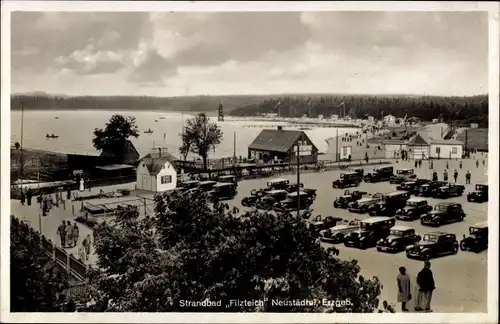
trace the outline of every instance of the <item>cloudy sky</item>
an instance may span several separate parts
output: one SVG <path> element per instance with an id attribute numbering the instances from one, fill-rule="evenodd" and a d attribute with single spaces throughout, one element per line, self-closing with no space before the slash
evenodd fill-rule
<path id="1" fill-rule="evenodd" d="M 71 12 L 63 13 L 13 12 L 11 18 L 11 63 L 12 92 L 44 91 L 48 93 L 76 95 L 141 95 L 174 96 L 206 94 L 332 93 L 367 93 L 461 95 L 488 93 L 488 26 L 487 13 L 473 12 L 290 12 L 216 13 L 196 12 L 174 13 L 113 13 Z"/>

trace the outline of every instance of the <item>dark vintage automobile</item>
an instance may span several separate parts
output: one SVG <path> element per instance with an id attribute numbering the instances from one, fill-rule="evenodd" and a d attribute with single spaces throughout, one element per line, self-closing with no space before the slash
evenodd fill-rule
<path id="1" fill-rule="evenodd" d="M 406 206 L 406 201 L 410 198 L 410 194 L 405 191 L 398 191 L 390 193 L 384 195 L 382 200 L 370 206 L 369 207 L 369 216 L 394 216 L 397 210 Z"/>
<path id="2" fill-rule="evenodd" d="M 489 201 L 488 200 L 488 185 L 486 184 L 476 184 L 475 189 L 476 190 L 467 194 L 467 201 L 470 202 L 476 202 L 480 203 Z"/>
<path id="3" fill-rule="evenodd" d="M 251 190 L 250 195 L 249 197 L 244 197 L 241 202 L 241 205 L 245 207 L 254 207 L 258 200 L 267 195 L 268 192 L 272 190 L 273 189 L 264 188 L 266 189 L 255 189 Z"/>
<path id="4" fill-rule="evenodd" d="M 460 243 L 460 248 L 463 252 L 469 250 L 477 253 L 482 251 L 488 248 L 488 227 L 487 222 L 482 222 L 476 224 L 469 227 L 469 236 L 464 236 Z"/>
<path id="5" fill-rule="evenodd" d="M 336 244 L 343 243 L 345 235 L 359 229 L 360 223 L 359 225 L 359 220 L 356 219 L 351 221 L 346 221 L 335 226 L 320 231 L 319 234 L 320 241 L 327 243 Z"/>
<path id="6" fill-rule="evenodd" d="M 417 197 L 413 197 L 406 201 L 406 206 L 396 211 L 396 219 L 401 220 L 408 221 L 412 221 L 418 219 L 423 215 L 428 213 L 432 211 L 432 206 L 428 204 L 428 201 L 424 198 Z"/>
<path id="7" fill-rule="evenodd" d="M 414 169 L 400 169 L 396 171 L 396 174 L 391 177 L 389 181 L 392 184 L 399 184 L 403 182 L 413 180 L 417 178 L 417 177 L 414 173 Z"/>
<path id="8" fill-rule="evenodd" d="M 334 208 L 344 208 L 344 209 L 348 208 L 348 204 L 351 202 L 356 201 L 360 199 L 368 194 L 367 192 L 355 190 L 356 191 L 344 190 L 344 195 L 336 198 L 333 204 Z"/>
<path id="9" fill-rule="evenodd" d="M 420 219 L 422 225 L 429 226 L 438 227 L 445 224 L 461 221 L 463 221 L 466 215 L 463 210 L 461 204 L 455 203 L 440 203 L 435 206 L 433 211 L 424 215 Z"/>
<path id="10" fill-rule="evenodd" d="M 299 186 L 300 190 L 306 193 L 311 197 L 309 198 L 315 199 L 317 195 L 317 191 L 316 189 L 304 188 L 303 182 L 302 184 L 301 182 Z M 290 183 L 286 189 L 289 193 L 293 192 L 297 192 L 297 183 Z"/>
<path id="11" fill-rule="evenodd" d="M 379 193 L 377 193 L 372 195 L 363 197 L 360 199 L 356 201 L 352 202 L 348 204 L 348 209 L 350 212 L 359 213 L 365 213 L 369 212 L 369 210 L 370 206 L 377 203 L 383 199 L 383 194 Z"/>
<path id="12" fill-rule="evenodd" d="M 386 252 L 395 253 L 405 251 L 407 247 L 416 243 L 421 240 L 421 236 L 416 234 L 414 229 L 406 226 L 394 225 L 390 230 L 390 235 L 386 238 L 380 239 L 377 243 L 377 251 L 382 252 Z"/>
<path id="13" fill-rule="evenodd" d="M 352 232 L 345 235 L 344 240 L 344 245 L 347 247 L 353 247 L 363 249 L 376 246 L 376 244 L 379 240 L 387 237 L 390 233 L 390 228 L 395 225 L 395 218 L 387 217 L 373 217 L 366 220 L 360 221 L 360 228 Z"/>
<path id="14" fill-rule="evenodd" d="M 191 180 L 187 181 L 181 182 L 179 187 L 183 190 L 187 191 L 187 190 L 196 188 L 199 186 L 200 182 L 201 181 L 194 180 Z"/>
<path id="15" fill-rule="evenodd" d="M 212 191 L 213 187 L 218 183 L 216 181 L 208 180 L 204 181 L 203 181 L 198 184 L 197 188 L 203 192 L 208 192 Z"/>
<path id="16" fill-rule="evenodd" d="M 216 197 L 221 200 L 233 199 L 236 196 L 237 192 L 236 188 L 234 184 L 235 183 L 217 183 L 212 187 L 211 196 Z"/>
<path id="17" fill-rule="evenodd" d="M 267 183 L 267 187 L 271 189 L 278 190 L 286 190 L 288 187 L 290 183 L 290 181 L 286 179 L 283 179 L 279 178 L 277 179 L 273 179 L 268 181 Z"/>
<path id="18" fill-rule="evenodd" d="M 415 188 L 414 193 L 414 195 L 418 196 L 429 197 L 434 197 L 436 192 L 439 188 L 444 186 L 448 184 L 447 182 L 441 181 L 433 181 L 426 183 Z"/>
<path id="19" fill-rule="evenodd" d="M 236 188 L 238 185 L 237 177 L 233 175 L 224 175 L 226 176 L 221 176 L 217 178 L 217 181 L 223 183 L 233 183 Z"/>
<path id="20" fill-rule="evenodd" d="M 465 186 L 461 185 L 453 184 L 449 183 L 444 186 L 438 188 L 434 193 L 433 197 L 435 198 L 439 198 L 444 199 L 452 197 L 462 196 L 464 191 L 465 191 Z"/>
<path id="21" fill-rule="evenodd" d="M 296 192 L 288 193 L 283 201 L 277 202 L 274 206 L 274 210 L 283 212 L 284 211 L 296 210 L 299 205 L 301 209 L 308 209 L 312 204 L 314 200 L 305 192 L 301 191 L 302 192 Z M 300 206 L 298 203 L 298 199 L 300 202 Z"/>
<path id="22" fill-rule="evenodd" d="M 363 180 L 359 173 L 355 172 L 344 172 L 340 174 L 340 179 L 338 179 L 332 182 L 332 187 L 342 189 L 348 187 L 357 187 L 362 181 Z"/>
<path id="23" fill-rule="evenodd" d="M 393 175 L 394 177 L 394 169 L 391 165 L 391 167 L 383 167 L 374 169 L 373 172 L 364 175 L 363 180 L 366 182 L 377 182 L 386 181 L 390 180 Z"/>
<path id="24" fill-rule="evenodd" d="M 266 210 L 272 210 L 275 204 L 280 202 L 286 199 L 287 197 L 288 192 L 285 190 L 271 190 L 267 192 L 267 194 L 256 201 L 255 206 L 256 208 Z"/>
<path id="25" fill-rule="evenodd" d="M 323 218 L 320 214 L 314 218 L 314 220 L 309 222 L 308 224 L 309 230 L 310 230 L 313 237 L 318 237 L 320 231 L 326 229 L 336 226 L 338 222 L 342 221 L 343 219 L 338 217 L 328 216 Z"/>
<path id="26" fill-rule="evenodd" d="M 429 259 L 446 255 L 455 254 L 457 253 L 459 248 L 459 244 L 456 238 L 455 234 L 440 232 L 433 232 L 424 234 L 423 239 L 412 246 L 406 247 L 406 256 L 411 259 L 424 260 L 429 260 Z"/>
<path id="27" fill-rule="evenodd" d="M 422 185 L 430 182 L 430 180 L 426 179 L 416 179 L 407 181 L 401 183 L 396 186 L 396 190 L 404 190 L 410 192 L 411 194 L 415 194 L 415 190 L 419 188 Z"/>

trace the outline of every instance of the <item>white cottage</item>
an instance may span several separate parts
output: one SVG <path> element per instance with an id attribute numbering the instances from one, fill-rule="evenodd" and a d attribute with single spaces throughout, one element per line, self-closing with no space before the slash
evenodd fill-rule
<path id="1" fill-rule="evenodd" d="M 388 125 L 394 125 L 396 122 L 396 117 L 392 115 L 387 115 L 383 117 L 383 121 Z"/>
<path id="2" fill-rule="evenodd" d="M 407 151 L 407 141 L 403 140 L 399 140 L 395 139 L 397 140 L 384 140 L 380 143 L 383 145 L 385 152 L 385 157 L 390 159 L 394 158 L 399 159 L 397 158 L 401 158 L 402 151 Z"/>
<path id="3" fill-rule="evenodd" d="M 461 141 L 450 139 L 451 140 L 437 139 L 430 139 L 430 157 L 437 159 L 457 159 L 462 158 L 463 150 L 463 144 Z"/>
<path id="4" fill-rule="evenodd" d="M 167 152 L 160 152 L 156 153 L 150 153 L 141 159 L 137 167 L 137 176 L 136 185 L 137 189 L 158 192 L 166 191 L 175 189 L 177 184 L 177 172 L 174 165 L 175 157 L 171 154 Z"/>

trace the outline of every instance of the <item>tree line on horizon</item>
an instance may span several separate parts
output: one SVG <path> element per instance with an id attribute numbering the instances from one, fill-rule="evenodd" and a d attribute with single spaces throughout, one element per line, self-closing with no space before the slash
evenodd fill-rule
<path id="1" fill-rule="evenodd" d="M 334 114 L 341 115 L 345 107 L 345 114 L 355 118 L 364 118 L 371 115 L 377 119 L 390 114 L 398 118 L 409 117 L 417 117 L 422 120 L 442 119 L 447 122 L 478 123 L 480 127 L 488 127 L 488 95 L 478 95 L 477 96 L 461 97 L 417 96 L 331 96 L 309 97 L 286 96 L 279 98 L 273 98 L 265 100 L 257 104 L 252 104 L 232 110 L 229 115 L 236 116 L 255 116 L 267 113 L 276 113 L 283 117 L 300 117 L 306 115 L 314 118 L 322 115 L 327 118 Z"/>

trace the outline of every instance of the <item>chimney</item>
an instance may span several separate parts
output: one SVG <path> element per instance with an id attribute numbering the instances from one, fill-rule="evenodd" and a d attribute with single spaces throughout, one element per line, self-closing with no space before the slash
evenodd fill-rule
<path id="1" fill-rule="evenodd" d="M 283 128 L 282 126 L 278 126 L 277 128 L 280 132 L 281 130 L 282 132 Z"/>

